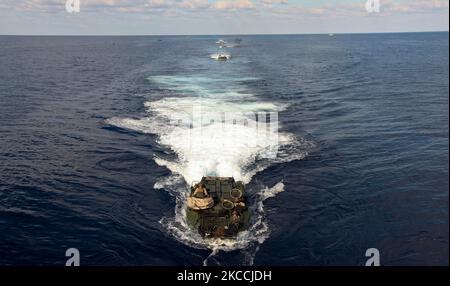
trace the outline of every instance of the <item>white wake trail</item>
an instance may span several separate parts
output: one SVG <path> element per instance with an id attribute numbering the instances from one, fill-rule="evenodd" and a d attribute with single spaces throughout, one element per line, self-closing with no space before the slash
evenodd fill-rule
<path id="1" fill-rule="evenodd" d="M 107 123 L 119 127 L 157 135 L 159 144 L 170 149 L 176 154 L 176 158 L 154 158 L 156 163 L 169 169 L 173 173 L 170 177 L 159 180 L 153 187 L 166 190 L 176 197 L 177 204 L 174 218 L 163 218 L 161 222 L 168 232 L 182 242 L 194 247 L 212 249 L 214 254 L 221 250 L 229 251 L 246 248 L 252 244 L 260 244 L 268 237 L 269 229 L 264 220 L 263 201 L 283 191 L 285 185 L 281 182 L 270 188 L 264 187 L 258 190 L 249 190 L 253 195 L 250 210 L 252 214 L 250 229 L 240 233 L 236 239 L 204 239 L 197 233 L 189 228 L 185 219 L 185 202 L 189 192 L 189 184 L 200 179 L 204 176 L 222 176 L 231 177 L 249 184 L 255 174 L 274 164 L 305 158 L 310 143 L 287 133 L 279 132 L 278 119 L 275 123 L 268 120 L 262 120 L 257 114 L 272 112 L 271 116 L 287 108 L 285 104 L 274 102 L 263 102 L 243 89 L 241 82 L 255 79 L 225 79 L 228 84 L 224 89 L 223 80 L 205 77 L 156 76 L 149 79 L 161 86 L 180 93 L 181 97 L 168 97 L 158 100 L 149 101 L 145 103 L 148 115 L 140 119 L 122 118 L 110 118 Z"/>

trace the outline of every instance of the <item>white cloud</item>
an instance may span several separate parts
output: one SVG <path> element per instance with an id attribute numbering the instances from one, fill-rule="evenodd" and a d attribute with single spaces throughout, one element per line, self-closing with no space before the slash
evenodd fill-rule
<path id="1" fill-rule="evenodd" d="M 449 9 L 449 0 L 413 0 L 402 2 L 391 0 L 385 0 L 381 2 L 381 10 L 392 13 L 417 13 L 428 12 L 436 10 L 440 10 Z"/>
<path id="2" fill-rule="evenodd" d="M 156 8 L 165 8 L 169 6 L 169 5 L 168 1 L 164 0 L 151 0 L 147 2 L 149 3 L 145 3 L 144 5 L 145 7 Z"/>
<path id="3" fill-rule="evenodd" d="M 216 11 L 224 11 L 253 10 L 257 12 L 264 12 L 268 15 L 272 15 L 279 18 L 287 16 L 294 17 L 316 17 L 320 16 L 327 17 L 333 17 L 346 16 L 351 17 L 368 15 L 365 9 L 365 1 L 348 3 L 344 3 L 337 1 L 333 1 L 321 2 L 317 1 L 308 2 L 312 5 L 304 5 L 283 0 L 167 0 L 81 0 L 81 10 L 84 12 L 107 13 L 136 14 L 155 13 L 163 10 L 166 15 L 177 15 L 186 11 L 192 11 L 201 10 L 212 14 Z M 410 0 L 406 1 L 390 0 L 381 0 L 381 13 L 377 13 L 377 16 L 391 15 L 429 13 L 432 12 L 444 12 L 448 13 L 449 5 L 449 0 Z M 5 10 L 11 9 L 19 11 L 53 13 L 65 13 L 65 0 L 1 0 L 0 9 Z"/>
<path id="4" fill-rule="evenodd" d="M 262 3 L 264 7 L 265 6 L 269 6 L 269 7 L 273 5 L 286 4 L 288 4 L 288 0 L 260 0 L 260 3 Z"/>
<path id="5" fill-rule="evenodd" d="M 202 9 L 210 7 L 210 2 L 209 4 L 208 0 L 183 0 L 175 6 L 185 9 Z"/>
<path id="6" fill-rule="evenodd" d="M 311 0 L 294 1 L 282 0 L 81 0 L 81 13 L 77 15 L 69 15 L 65 9 L 65 0 L 0 0 L 0 32 L 25 34 L 46 33 L 90 34 L 119 34 L 158 33 L 166 34 L 199 33 L 291 33 L 328 32 L 419 31 L 448 30 L 448 17 L 449 5 L 448 0 L 381 0 L 381 12 L 369 14 L 365 8 L 365 0 L 350 1 L 332 0 L 323 1 Z M 147 19 L 151 19 L 152 25 L 147 25 Z M 50 18 L 48 13 L 52 13 Z"/>
<path id="7" fill-rule="evenodd" d="M 255 7 L 253 3 L 249 0 L 220 0 L 215 2 L 212 6 L 214 9 L 221 10 L 231 10 L 248 9 L 252 9 Z"/>

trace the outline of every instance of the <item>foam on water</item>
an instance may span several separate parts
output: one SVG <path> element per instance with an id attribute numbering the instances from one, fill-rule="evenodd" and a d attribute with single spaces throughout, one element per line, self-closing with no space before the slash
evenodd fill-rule
<path id="1" fill-rule="evenodd" d="M 245 248 L 252 244 L 260 244 L 268 237 L 269 229 L 264 220 L 263 201 L 282 191 L 285 185 L 281 182 L 270 188 L 262 186 L 247 191 L 251 194 L 251 225 L 249 229 L 240 233 L 236 239 L 204 239 L 195 231 L 189 228 L 185 219 L 186 199 L 190 190 L 189 185 L 207 175 L 214 176 L 231 176 L 248 184 L 254 175 L 271 165 L 304 158 L 310 143 L 287 133 L 279 132 L 278 119 L 275 123 L 251 116 L 259 112 L 279 112 L 286 108 L 285 104 L 274 102 L 264 102 L 245 91 L 243 84 L 253 78 L 241 79 L 234 78 L 222 79 L 203 77 L 159 76 L 148 78 L 162 87 L 179 92 L 180 97 L 168 97 L 158 100 L 145 102 L 148 115 L 139 119 L 123 118 L 111 118 L 108 123 L 116 126 L 141 132 L 156 134 L 158 138 L 158 143 L 169 148 L 176 154 L 175 158 L 154 157 L 156 163 L 169 169 L 173 174 L 158 181 L 153 187 L 166 190 L 176 197 L 177 204 L 174 217 L 161 219 L 161 223 L 167 231 L 180 241 L 194 247 L 212 249 L 214 254 L 221 250 L 227 251 Z"/>

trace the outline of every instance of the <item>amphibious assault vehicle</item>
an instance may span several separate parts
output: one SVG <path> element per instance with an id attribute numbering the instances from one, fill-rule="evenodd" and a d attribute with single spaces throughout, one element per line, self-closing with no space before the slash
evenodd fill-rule
<path id="1" fill-rule="evenodd" d="M 190 195 L 187 199 L 187 209 L 186 211 L 187 221 L 190 227 L 199 232 L 202 237 L 207 238 L 230 238 L 235 237 L 239 232 L 248 228 L 249 218 L 249 212 L 247 204 L 247 197 L 243 183 L 239 181 L 236 182 L 233 177 L 203 177 L 201 181 L 192 185 Z"/>

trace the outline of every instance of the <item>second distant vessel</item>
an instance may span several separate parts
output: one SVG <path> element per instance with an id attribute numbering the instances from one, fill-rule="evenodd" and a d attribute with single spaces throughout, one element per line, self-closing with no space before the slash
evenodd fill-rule
<path id="1" fill-rule="evenodd" d="M 226 41 L 225 41 L 221 39 L 217 41 L 216 44 L 217 44 L 222 48 L 226 46 Z"/>

